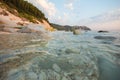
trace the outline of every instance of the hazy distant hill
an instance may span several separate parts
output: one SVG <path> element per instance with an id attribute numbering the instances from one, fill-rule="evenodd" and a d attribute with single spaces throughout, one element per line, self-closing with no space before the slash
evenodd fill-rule
<path id="1" fill-rule="evenodd" d="M 83 30 L 90 31 L 91 29 L 85 26 L 75 26 L 65 25 L 65 26 L 57 24 L 51 23 L 50 23 L 52 27 L 58 30 L 73 31 L 75 29 L 79 29 Z"/>

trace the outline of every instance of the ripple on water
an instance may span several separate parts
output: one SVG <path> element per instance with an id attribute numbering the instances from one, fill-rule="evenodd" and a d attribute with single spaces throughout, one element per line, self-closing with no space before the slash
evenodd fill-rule
<path id="1" fill-rule="evenodd" d="M 103 36 L 103 34 L 98 34 L 94 32 L 87 32 L 83 34 L 79 35 L 76 36 L 69 32 L 54 32 L 50 34 L 54 37 L 54 38 L 47 43 L 44 43 L 47 45 L 42 46 L 38 46 L 41 44 L 41 40 L 39 39 L 30 40 L 30 41 L 32 44 L 25 45 L 25 46 L 19 49 L 13 49 L 13 51 L 15 55 L 13 58 L 10 56 L 11 58 L 6 62 L 1 65 L 0 66 L 3 69 L 0 69 L 0 73 L 1 72 L 3 73 L 2 75 L 0 74 L 0 76 L 4 76 L 5 78 L 6 76 L 7 80 L 40 80 L 120 80 L 119 73 L 120 75 L 119 60 L 118 53 L 120 52 L 120 48 L 119 47 L 115 47 L 114 43 L 112 41 L 112 44 L 104 44 L 100 42 L 100 40 L 94 39 L 95 36 Z M 107 40 L 104 36 L 105 40 L 101 39 L 102 42 L 103 41 L 111 41 L 111 37 L 107 38 Z M 8 76 L 7 73 L 4 73 L 4 69 L 5 70 L 8 70 Z M 107 33 L 106 36 L 110 36 L 112 34 Z M 3 77 L 0 79 L 4 80 L 3 79 Z M 45 42 L 43 41 L 42 41 L 43 43 Z"/>

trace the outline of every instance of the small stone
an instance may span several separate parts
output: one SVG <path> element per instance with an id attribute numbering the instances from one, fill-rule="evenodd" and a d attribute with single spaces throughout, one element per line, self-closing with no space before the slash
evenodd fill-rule
<path id="1" fill-rule="evenodd" d="M 61 70 L 59 66 L 57 64 L 53 64 L 53 68 L 56 72 L 60 72 Z"/>

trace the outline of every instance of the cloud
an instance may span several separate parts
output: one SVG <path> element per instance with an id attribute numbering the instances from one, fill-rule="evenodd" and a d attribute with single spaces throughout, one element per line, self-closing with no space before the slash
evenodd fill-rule
<path id="1" fill-rule="evenodd" d="M 79 25 L 85 25 L 89 27 L 94 30 L 101 30 L 99 29 L 104 30 L 120 30 L 120 9 L 115 9 L 117 10 L 110 11 L 100 15 L 86 19 L 78 21 L 82 23 Z"/>
<path id="2" fill-rule="evenodd" d="M 69 20 L 69 14 L 67 13 L 63 13 L 62 15 L 57 17 L 56 19 L 56 23 L 57 22 L 60 24 L 65 25 L 68 21 L 69 23 L 70 18 Z"/>
<path id="3" fill-rule="evenodd" d="M 74 2 L 78 0 L 66 0 L 66 4 L 65 2 L 64 7 L 65 7 L 70 10 L 73 10 L 74 8 Z"/>
<path id="4" fill-rule="evenodd" d="M 64 5 L 67 9 L 73 10 L 74 8 L 73 7 L 73 3 L 68 3 Z"/>
<path id="5" fill-rule="evenodd" d="M 46 16 L 50 18 L 51 17 L 55 15 L 57 11 L 57 10 L 54 3 L 51 2 L 47 0 L 26 0 L 36 6 L 37 8 L 43 11 L 46 15 Z"/>
<path id="6" fill-rule="evenodd" d="M 66 25 L 71 24 L 71 18 L 69 13 L 63 12 L 64 13 L 60 13 L 62 14 L 58 16 L 54 19 L 53 23 L 54 22 L 57 24 Z"/>

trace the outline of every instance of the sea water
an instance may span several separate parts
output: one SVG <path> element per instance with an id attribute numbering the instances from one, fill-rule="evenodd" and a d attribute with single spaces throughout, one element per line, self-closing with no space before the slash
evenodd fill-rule
<path id="1" fill-rule="evenodd" d="M 84 32 L 79 35 L 73 35 L 72 33 L 66 32 L 60 32 L 56 33 L 52 33 L 54 34 L 54 40 L 52 40 L 48 46 L 52 46 L 50 48 L 52 47 L 52 49 L 50 49 L 50 52 L 55 54 L 62 55 L 69 55 L 70 53 L 73 54 L 80 54 L 79 56 L 83 57 L 87 57 L 86 60 L 89 59 L 90 59 L 88 63 L 92 64 L 92 59 L 95 64 L 98 70 L 98 73 L 97 71 L 98 76 L 97 80 L 120 80 L 120 45 L 120 33 L 118 32 L 103 33 L 91 32 Z M 116 40 L 108 39 L 95 39 L 95 36 L 114 37 L 116 38 Z"/>
<path id="2" fill-rule="evenodd" d="M 9 67 L 13 67 L 8 71 L 8 74 L 3 73 L 7 76 L 7 80 L 120 80 L 120 32 L 96 33 L 98 32 L 93 31 L 83 32 L 82 31 L 80 35 L 75 35 L 74 36 L 72 32 L 58 31 L 54 31 L 56 32 L 52 32 L 49 34 L 52 38 L 48 41 L 38 39 L 32 40 L 32 42 L 19 49 L 13 49 L 1 50 L 1 54 L 2 52 L 6 53 L 0 55 L 0 61 L 4 63 L 5 61 L 10 60 L 8 64 L 16 64 L 16 63 L 20 66 L 15 67 L 11 66 Z M 99 38 L 94 38 L 97 36 Z M 15 63 L 15 60 L 19 60 L 17 61 Z M 5 78 L 0 78 L 3 79 Z"/>

